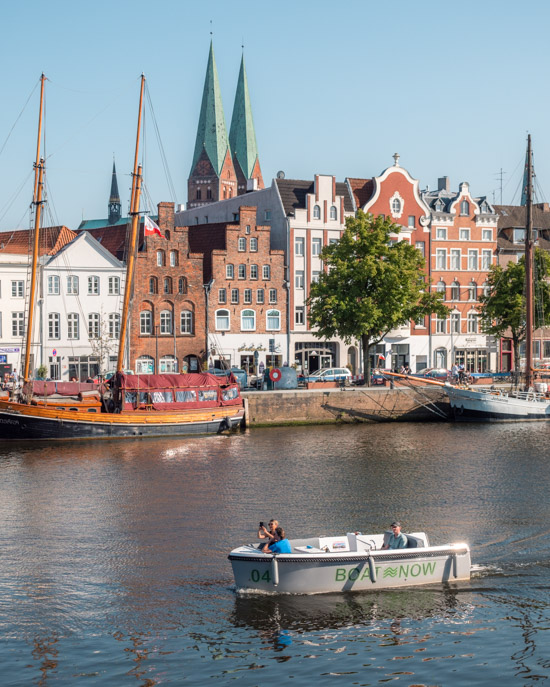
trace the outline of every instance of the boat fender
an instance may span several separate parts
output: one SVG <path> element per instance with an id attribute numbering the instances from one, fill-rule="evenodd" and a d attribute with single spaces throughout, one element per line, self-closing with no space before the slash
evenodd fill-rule
<path id="1" fill-rule="evenodd" d="M 273 584 L 276 588 L 279 584 L 279 578 L 278 563 L 276 555 L 273 555 L 271 567 L 272 567 L 272 574 Z"/>
<path id="2" fill-rule="evenodd" d="M 373 584 L 376 583 L 377 579 L 376 574 L 376 568 L 374 560 L 372 556 L 369 556 L 368 559 L 369 572 L 371 581 Z"/>
<path id="3" fill-rule="evenodd" d="M 453 552 L 452 557 L 452 569 L 454 578 L 457 578 L 458 574 L 457 573 L 457 564 L 458 566 L 457 559 L 457 554 Z"/>

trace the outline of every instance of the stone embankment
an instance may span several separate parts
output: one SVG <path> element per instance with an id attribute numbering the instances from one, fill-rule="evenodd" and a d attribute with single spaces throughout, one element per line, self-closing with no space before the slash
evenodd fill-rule
<path id="1" fill-rule="evenodd" d="M 247 406 L 247 425 L 251 427 L 309 424 L 373 422 L 400 421 L 443 421 L 449 419 L 450 408 L 447 396 L 441 388 L 436 386 L 419 386 L 414 388 L 404 387 L 388 388 L 384 387 L 307 390 L 252 392 L 243 393 Z"/>

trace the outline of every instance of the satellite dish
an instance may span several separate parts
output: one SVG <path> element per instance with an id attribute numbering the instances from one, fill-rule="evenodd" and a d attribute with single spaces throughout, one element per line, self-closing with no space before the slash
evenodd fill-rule
<path id="1" fill-rule="evenodd" d="M 276 176 L 277 176 L 278 179 L 283 179 L 285 178 L 285 174 L 284 171 L 280 170 L 281 171 L 278 171 Z"/>

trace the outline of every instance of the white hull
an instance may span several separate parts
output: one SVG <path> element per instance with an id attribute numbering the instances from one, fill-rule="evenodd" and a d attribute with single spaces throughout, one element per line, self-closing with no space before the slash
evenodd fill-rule
<path id="1" fill-rule="evenodd" d="M 487 389 L 481 390 L 476 390 L 454 387 L 448 384 L 443 387 L 449 399 L 453 415 L 456 420 L 471 421 L 540 421 L 550 419 L 550 400 L 544 394 L 533 392 L 527 392 L 509 393 L 504 391 Z"/>
<path id="2" fill-rule="evenodd" d="M 242 590 L 302 594 L 388 589 L 429 584 L 458 582 L 470 579 L 470 552 L 467 544 L 450 544 L 442 546 L 425 546 L 395 550 L 377 550 L 359 545 L 355 551 L 330 550 L 326 552 L 312 546 L 307 553 L 302 542 L 318 540 L 291 540 L 292 554 L 265 554 L 251 546 L 244 546 L 233 550 L 229 556 L 233 569 L 237 589 Z M 368 535 L 369 540 L 381 547 L 383 535 Z M 426 536 L 421 533 L 415 533 L 416 537 Z M 339 538 L 345 540 L 356 535 Z"/>

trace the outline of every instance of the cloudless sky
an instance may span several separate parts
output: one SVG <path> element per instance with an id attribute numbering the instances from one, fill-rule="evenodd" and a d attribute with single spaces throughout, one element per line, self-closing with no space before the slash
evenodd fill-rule
<path id="1" fill-rule="evenodd" d="M 106 218 L 114 153 L 123 212 L 127 211 L 135 141 L 140 75 L 144 71 L 153 108 L 146 107 L 144 155 L 145 180 L 154 213 L 158 201 L 187 202 L 187 183 L 193 154 L 212 25 L 214 46 L 227 125 L 229 129 L 243 43 L 261 166 L 266 185 L 282 169 L 288 178 L 311 179 L 315 173 L 334 174 L 339 179 L 376 176 L 391 164 L 394 152 L 401 154 L 400 163 L 425 187 L 435 188 L 438 176 L 449 175 L 454 190 L 462 180 L 470 182 L 472 194 L 500 202 L 499 170 L 504 169 L 503 203 L 518 203 L 527 132 L 532 133 L 539 200 L 547 200 L 550 177 L 549 52 L 550 3 L 543 0 L 464 0 L 459 3 L 400 0 L 280 0 L 276 3 L 169 0 L 97 0 L 91 3 L 74 0 L 27 0 L 2 4 L 0 143 L 0 231 L 28 227 L 37 126 L 40 73 L 47 74 L 45 131 L 50 222 L 76 228 L 82 219 Z M 172 196 L 154 131 L 157 124 L 176 196 Z"/>

